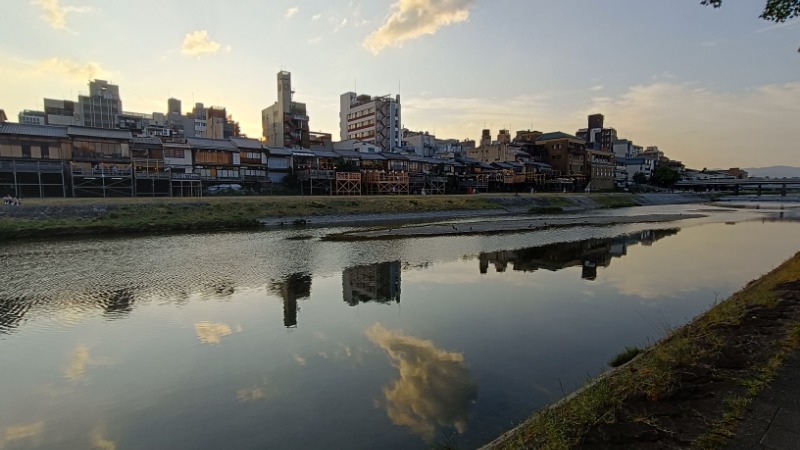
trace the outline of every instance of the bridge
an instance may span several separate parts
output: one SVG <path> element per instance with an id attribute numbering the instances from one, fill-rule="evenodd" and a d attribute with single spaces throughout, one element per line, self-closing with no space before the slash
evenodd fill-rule
<path id="1" fill-rule="evenodd" d="M 696 188 L 712 189 L 729 188 L 733 190 L 735 195 L 738 195 L 741 187 L 753 186 L 757 187 L 757 196 L 761 195 L 763 186 L 781 186 L 781 195 L 786 195 L 787 186 L 796 186 L 800 187 L 800 177 L 793 178 L 757 178 L 735 179 L 718 179 L 696 180 L 682 180 L 675 183 L 674 187 L 679 188 Z"/>

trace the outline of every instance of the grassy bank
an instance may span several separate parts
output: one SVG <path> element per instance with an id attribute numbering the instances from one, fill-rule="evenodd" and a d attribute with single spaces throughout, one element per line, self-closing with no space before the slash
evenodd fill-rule
<path id="1" fill-rule="evenodd" d="M 497 205 L 484 196 L 445 196 L 319 197 L 246 197 L 166 199 L 127 198 L 123 199 L 37 199 L 25 202 L 25 215 L 0 218 L 0 238 L 36 237 L 101 233 L 113 234 L 164 231 L 224 229 L 258 227 L 260 218 L 277 217 L 302 217 L 393 212 L 404 213 L 435 211 L 498 209 Z"/>
<path id="2" fill-rule="evenodd" d="M 624 448 L 646 445 L 650 448 L 685 448 L 716 449 L 724 446 L 755 395 L 768 384 L 787 356 L 800 346 L 800 253 L 768 274 L 714 307 L 690 323 L 670 333 L 668 337 L 646 350 L 631 362 L 588 383 L 586 387 L 567 399 L 536 414 L 523 424 L 489 446 L 496 449 L 541 448 L 545 449 L 606 448 L 612 445 Z"/>

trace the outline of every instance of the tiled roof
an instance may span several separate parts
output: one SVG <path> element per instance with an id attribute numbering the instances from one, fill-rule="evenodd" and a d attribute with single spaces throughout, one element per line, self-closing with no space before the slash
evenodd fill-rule
<path id="1" fill-rule="evenodd" d="M 542 135 L 536 139 L 537 142 L 558 139 L 577 139 L 575 136 L 564 133 L 559 131 L 559 132 L 546 133 Z"/>
<path id="2" fill-rule="evenodd" d="M 160 139 L 156 137 L 133 137 L 133 145 L 152 146 L 156 146 L 161 147 L 162 143 Z"/>
<path id="3" fill-rule="evenodd" d="M 291 149 L 283 148 L 273 148 L 271 147 L 267 149 L 270 156 L 290 156 L 293 154 L 292 153 Z"/>
<path id="4" fill-rule="evenodd" d="M 67 138 L 67 126 L 39 125 L 33 125 L 13 123 L 0 123 L 0 134 L 15 134 L 29 136 L 60 138 Z"/>
<path id="5" fill-rule="evenodd" d="M 262 150 L 262 146 L 261 142 L 255 139 L 238 137 L 231 137 L 230 140 L 235 146 L 241 149 Z"/>
<path id="6" fill-rule="evenodd" d="M 314 149 L 310 150 L 318 157 L 327 158 L 338 158 L 339 156 L 338 154 L 331 150 L 323 149 Z"/>
<path id="7" fill-rule="evenodd" d="M 190 147 L 194 149 L 205 150 L 237 151 L 238 150 L 235 145 L 228 140 L 199 138 L 187 138 L 187 142 Z"/>
<path id="8" fill-rule="evenodd" d="M 69 126 L 67 132 L 70 136 L 91 137 L 107 139 L 132 140 L 132 137 L 131 131 L 122 130 L 98 128 L 73 126 Z"/>
<path id="9" fill-rule="evenodd" d="M 353 158 L 360 159 L 361 155 L 360 153 L 352 150 L 334 150 L 335 153 L 342 157 L 347 158 Z"/>
<path id="10" fill-rule="evenodd" d="M 380 153 L 359 152 L 360 158 L 363 160 L 386 160 L 386 158 Z"/>

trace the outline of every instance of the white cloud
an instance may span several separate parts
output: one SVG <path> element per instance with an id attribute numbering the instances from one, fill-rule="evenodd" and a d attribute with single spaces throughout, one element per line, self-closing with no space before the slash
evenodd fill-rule
<path id="1" fill-rule="evenodd" d="M 214 54 L 218 52 L 222 46 L 217 42 L 210 39 L 206 30 L 198 30 L 186 34 L 182 46 L 182 52 L 186 55 L 193 56 L 205 54 Z"/>
<path id="2" fill-rule="evenodd" d="M 590 91 L 597 92 L 595 91 L 600 91 L 604 89 L 604 86 L 602 85 L 595 85 L 590 88 Z"/>
<path id="3" fill-rule="evenodd" d="M 596 98 L 584 113 L 601 112 L 605 114 L 607 122 L 616 128 L 622 137 L 630 138 L 641 145 L 657 145 L 670 156 L 694 167 L 739 166 L 743 167 L 776 164 L 799 165 L 800 157 L 789 143 L 796 141 L 797 119 L 800 115 L 800 82 L 761 86 L 738 92 L 728 92 L 712 90 L 693 83 L 657 81 L 650 84 L 633 86 L 621 96 Z"/>
<path id="4" fill-rule="evenodd" d="M 101 78 L 107 78 L 110 73 L 95 62 L 80 62 L 65 58 L 57 58 L 55 57 L 43 60 L 26 62 L 27 69 L 21 71 L 29 76 L 50 76 L 65 77 L 77 81 L 85 82 L 90 79 Z"/>
<path id="5" fill-rule="evenodd" d="M 469 7 L 473 5 L 476 0 L 400 0 L 391 6 L 393 12 L 387 17 L 383 25 L 368 36 L 362 44 L 373 54 L 378 54 L 385 48 L 391 46 L 400 47 L 403 42 L 414 39 L 427 34 L 434 34 L 441 28 L 453 24 L 467 21 L 469 17 Z"/>
<path id="6" fill-rule="evenodd" d="M 322 16 L 321 14 L 316 14 L 311 17 L 311 21 L 315 21 L 319 20 Z"/>
<path id="7" fill-rule="evenodd" d="M 285 16 L 287 19 L 291 18 L 296 15 L 299 11 L 299 7 L 291 7 L 287 9 Z"/>
<path id="8" fill-rule="evenodd" d="M 322 38 L 318 36 L 310 39 L 308 41 L 309 44 L 317 44 L 321 42 Z"/>
<path id="9" fill-rule="evenodd" d="M 345 18 L 340 22 L 341 23 L 334 28 L 334 32 L 338 32 L 338 31 L 346 26 L 348 22 L 348 20 L 349 19 Z"/>
<path id="10" fill-rule="evenodd" d="M 71 31 L 67 26 L 66 18 L 69 13 L 82 13 L 94 11 L 91 7 L 85 6 L 60 6 L 60 0 L 32 0 L 31 3 L 40 7 L 42 12 L 41 18 L 47 22 L 52 28 L 60 30 Z"/>

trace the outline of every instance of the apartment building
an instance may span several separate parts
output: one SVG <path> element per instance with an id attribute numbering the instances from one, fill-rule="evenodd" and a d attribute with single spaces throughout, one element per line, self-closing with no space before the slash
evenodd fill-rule
<path id="1" fill-rule="evenodd" d="M 389 95 L 378 97 L 348 92 L 340 96 L 340 137 L 342 141 L 353 139 L 376 144 L 384 151 L 395 152 L 401 147 L 401 110 L 400 95 L 392 99 Z"/>
<path id="2" fill-rule="evenodd" d="M 305 103 L 300 103 L 293 100 L 294 92 L 292 88 L 290 72 L 282 71 L 277 74 L 277 88 L 278 100 L 271 106 L 262 110 L 262 133 L 266 141 L 266 145 L 270 147 L 303 148 L 310 148 L 309 119 Z"/>

